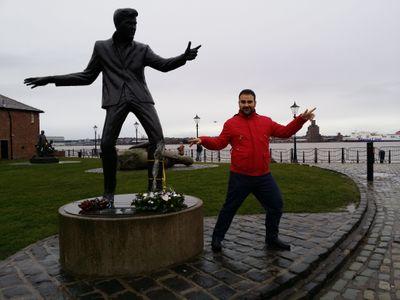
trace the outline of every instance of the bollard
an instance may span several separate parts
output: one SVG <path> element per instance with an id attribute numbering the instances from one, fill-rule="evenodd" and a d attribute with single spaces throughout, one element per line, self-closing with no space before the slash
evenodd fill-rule
<path id="1" fill-rule="evenodd" d="M 280 150 L 280 163 L 282 163 L 282 152 Z"/>
<path id="2" fill-rule="evenodd" d="M 373 173 L 374 155 L 374 151 L 373 142 L 368 142 L 367 145 L 367 180 L 369 181 L 373 181 Z"/>
<path id="3" fill-rule="evenodd" d="M 290 151 L 290 162 L 293 163 L 294 161 L 294 155 L 293 148 L 291 148 Z"/>
<path id="4" fill-rule="evenodd" d="M 357 149 L 356 162 L 359 163 L 359 152 Z"/>
<path id="5" fill-rule="evenodd" d="M 314 150 L 314 163 L 318 163 L 318 150 L 316 147 Z"/>
<path id="6" fill-rule="evenodd" d="M 213 162 L 213 151 L 211 151 L 211 162 Z"/>
<path id="7" fill-rule="evenodd" d="M 331 160 L 330 149 L 328 152 L 328 164 L 330 164 Z"/>
<path id="8" fill-rule="evenodd" d="M 206 162 L 206 150 L 205 148 L 203 153 L 204 155 L 203 154 L 204 157 L 204 162 Z"/>
<path id="9" fill-rule="evenodd" d="M 220 150 L 218 150 L 217 154 L 218 162 L 221 162 Z"/>
<path id="10" fill-rule="evenodd" d="M 345 163 L 345 149 L 343 148 L 341 148 L 342 155 L 341 160 L 342 163 Z"/>
<path id="11" fill-rule="evenodd" d="M 389 150 L 388 157 L 388 162 L 390 165 L 391 161 L 391 150 Z"/>
<path id="12" fill-rule="evenodd" d="M 193 160 L 193 149 L 190 149 L 190 155 Z"/>
<path id="13" fill-rule="evenodd" d="M 302 156 L 302 160 L 304 164 L 305 162 L 305 152 L 303 151 Z"/>

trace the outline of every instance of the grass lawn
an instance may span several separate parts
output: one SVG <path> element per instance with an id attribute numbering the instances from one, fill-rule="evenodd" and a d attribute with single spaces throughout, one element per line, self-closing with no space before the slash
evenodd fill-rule
<path id="1" fill-rule="evenodd" d="M 15 161 L 0 161 L 0 260 L 5 258 L 24 247 L 38 240 L 57 233 L 58 227 L 57 209 L 66 203 L 85 198 L 102 195 L 103 186 L 103 174 L 85 173 L 84 170 L 101 167 L 100 159 L 82 159 L 81 163 L 67 164 L 25 165 L 10 165 Z M 354 183 L 345 176 L 330 171 L 308 166 L 284 164 L 271 164 L 271 170 L 283 193 L 285 204 L 285 212 L 318 212 L 337 211 L 343 209 L 349 202 L 358 202 L 359 196 L 358 190 Z M 167 185 L 172 187 L 179 192 L 199 197 L 203 200 L 205 215 L 212 216 L 217 214 L 224 200 L 226 191 L 229 171 L 229 164 L 222 164 L 217 168 L 187 171 L 167 171 Z M 146 187 L 147 171 L 120 171 L 117 176 L 118 185 L 116 193 L 122 194 L 143 191 Z M 251 214 L 264 212 L 254 197 L 250 196 L 244 203 L 239 212 L 241 214 Z"/>

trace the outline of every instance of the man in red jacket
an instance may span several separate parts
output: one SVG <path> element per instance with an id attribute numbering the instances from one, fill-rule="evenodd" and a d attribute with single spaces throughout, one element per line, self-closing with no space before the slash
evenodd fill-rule
<path id="1" fill-rule="evenodd" d="M 221 243 L 232 221 L 235 214 L 245 199 L 250 193 L 254 194 L 266 211 L 266 242 L 268 249 L 283 250 L 290 250 L 290 246 L 278 238 L 279 224 L 282 214 L 283 203 L 280 190 L 270 172 L 269 165 L 270 161 L 269 140 L 271 136 L 283 138 L 288 138 L 301 129 L 304 123 L 314 118 L 314 113 L 315 108 L 309 111 L 307 110 L 285 126 L 279 124 L 273 121 L 268 117 L 259 115 L 255 112 L 256 96 L 252 90 L 246 89 L 239 93 L 239 112 L 225 123 L 221 134 L 217 137 L 209 137 L 203 136 L 190 140 L 191 144 L 201 144 L 209 150 L 221 150 L 231 143 L 231 162 L 227 196 L 224 204 L 219 214 L 213 233 L 211 246 L 214 252 L 221 252 Z"/>

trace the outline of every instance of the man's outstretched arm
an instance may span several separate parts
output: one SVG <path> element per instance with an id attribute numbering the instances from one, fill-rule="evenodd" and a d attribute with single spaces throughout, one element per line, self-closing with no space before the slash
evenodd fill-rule
<path id="1" fill-rule="evenodd" d="M 190 146 L 194 144 L 200 144 L 204 146 L 206 148 L 210 150 L 219 150 L 223 149 L 229 144 L 231 135 L 230 132 L 229 128 L 225 123 L 222 131 L 219 136 L 215 137 L 211 137 L 203 136 L 189 140 Z"/>
<path id="2" fill-rule="evenodd" d="M 96 52 L 96 45 L 88 65 L 84 71 L 65 75 L 48 76 L 40 77 L 32 77 L 24 79 L 24 84 L 33 88 L 40 86 L 44 86 L 48 84 L 53 83 L 58 86 L 88 85 L 95 81 L 102 69 L 100 63 L 99 58 Z"/>
<path id="3" fill-rule="evenodd" d="M 293 119 L 290 123 L 285 126 L 284 126 L 273 121 L 272 126 L 272 136 L 282 138 L 288 138 L 290 137 L 302 128 L 302 127 L 307 121 L 311 120 L 315 117 L 314 112 L 317 108 L 314 108 L 310 110 L 306 109 L 306 111 L 298 116 L 297 118 Z"/>

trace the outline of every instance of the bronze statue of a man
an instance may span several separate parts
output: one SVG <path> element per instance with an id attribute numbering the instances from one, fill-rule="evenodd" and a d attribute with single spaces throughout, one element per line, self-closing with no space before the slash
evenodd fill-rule
<path id="1" fill-rule="evenodd" d="M 154 154 L 157 149 L 163 149 L 164 139 L 161 125 L 155 108 L 153 99 L 146 84 L 144 73 L 144 68 L 148 66 L 163 72 L 168 72 L 184 65 L 187 61 L 195 59 L 200 45 L 192 49 L 190 41 L 185 52 L 181 55 L 171 58 L 163 58 L 154 53 L 149 46 L 133 40 L 136 29 L 138 12 L 133 8 L 116 9 L 114 16 L 114 22 L 116 30 L 111 39 L 95 42 L 93 53 L 88 65 L 84 71 L 66 75 L 26 78 L 24 83 L 32 88 L 52 83 L 58 86 L 89 85 L 94 82 L 102 71 L 103 79 L 102 108 L 106 109 L 106 117 L 103 129 L 101 144 L 104 179 L 104 197 L 113 205 L 116 182 L 117 156 L 115 145 L 122 126 L 129 112 L 134 113 L 144 128 L 149 139 L 148 156 L 148 189 L 151 190 L 153 185 L 153 174 Z M 156 179 L 156 190 L 162 189 L 162 180 L 163 166 L 160 162 Z"/>

